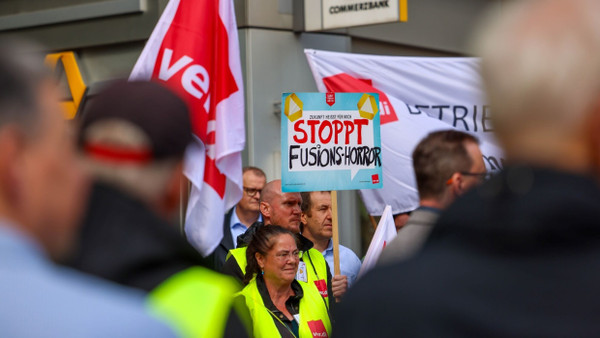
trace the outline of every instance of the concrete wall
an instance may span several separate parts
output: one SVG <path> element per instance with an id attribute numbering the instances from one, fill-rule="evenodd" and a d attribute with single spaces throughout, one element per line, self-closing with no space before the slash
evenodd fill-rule
<path id="1" fill-rule="evenodd" d="M 348 33 L 351 37 L 433 50 L 443 52 L 468 54 L 467 44 L 471 31 L 480 19 L 486 8 L 495 1 L 485 0 L 408 0 L 408 22 L 392 23 L 361 27 L 349 28 Z"/>

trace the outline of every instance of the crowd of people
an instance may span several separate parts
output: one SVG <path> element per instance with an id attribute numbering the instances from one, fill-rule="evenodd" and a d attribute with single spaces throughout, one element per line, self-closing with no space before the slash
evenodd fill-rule
<path id="1" fill-rule="evenodd" d="M 243 195 L 238 204 L 224 215 L 223 238 L 211 255 L 204 258 L 188 243 L 176 226 L 181 198 L 183 155 L 192 138 L 188 106 L 174 93 L 159 83 L 115 81 L 92 99 L 74 123 L 62 119 L 56 82 L 25 42 L 3 41 L 0 47 L 0 337 L 332 337 L 455 336 L 599 336 L 597 293 L 600 275 L 600 227 L 594 223 L 600 218 L 600 35 L 600 2 L 593 0 L 540 0 L 514 2 L 489 15 L 473 41 L 476 55 L 482 56 L 481 73 L 489 102 L 494 108 L 493 120 L 496 136 L 505 153 L 505 168 L 492 177 L 487 173 L 477 137 L 454 129 L 432 132 L 419 142 L 411 156 L 419 194 L 419 208 L 395 217 L 399 235 L 383 249 L 377 267 L 357 280 L 362 260 L 350 249 L 340 245 L 340 275 L 333 274 L 332 203 L 330 191 L 283 192 L 281 180 L 269 180 L 260 167 L 243 167 Z"/>

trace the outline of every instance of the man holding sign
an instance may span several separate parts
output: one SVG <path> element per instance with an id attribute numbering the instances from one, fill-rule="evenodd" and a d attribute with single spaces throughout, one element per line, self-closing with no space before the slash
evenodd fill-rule
<path id="1" fill-rule="evenodd" d="M 302 219 L 303 229 L 302 234 L 314 243 L 314 247 L 322 253 L 331 269 L 334 265 L 333 257 L 332 224 L 332 210 L 331 193 L 328 191 L 302 192 Z M 348 287 L 352 284 L 357 277 L 361 266 L 361 261 L 352 250 L 344 246 L 340 245 L 340 265 L 341 275 L 334 277 L 333 288 L 335 294 L 338 287 L 341 288 L 340 293 L 343 295 Z M 339 279 L 339 283 L 335 282 Z"/>

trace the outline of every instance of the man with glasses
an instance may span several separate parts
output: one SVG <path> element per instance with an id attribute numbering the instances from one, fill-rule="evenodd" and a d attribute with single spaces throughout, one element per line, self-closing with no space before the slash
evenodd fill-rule
<path id="1" fill-rule="evenodd" d="M 487 174 L 481 151 L 478 146 L 479 140 L 470 134 L 454 130 L 445 130 L 431 133 L 418 144 L 413 153 L 413 166 L 415 173 L 420 200 L 419 207 L 411 213 L 410 217 L 402 229 L 398 232 L 398 236 L 386 246 L 379 259 L 378 264 L 383 265 L 407 259 L 413 255 L 421 248 L 432 229 L 441 211 L 447 207 L 459 196 L 485 179 Z"/>
<path id="2" fill-rule="evenodd" d="M 223 227 L 223 238 L 211 256 L 213 266 L 216 271 L 220 271 L 225 262 L 228 251 L 237 247 L 237 237 L 245 232 L 253 223 L 264 221 L 260 213 L 259 202 L 261 196 L 261 192 L 266 183 L 266 175 L 260 168 L 249 166 L 243 168 L 243 186 L 244 192 L 242 197 L 238 204 L 229 211 L 225 216 Z"/>

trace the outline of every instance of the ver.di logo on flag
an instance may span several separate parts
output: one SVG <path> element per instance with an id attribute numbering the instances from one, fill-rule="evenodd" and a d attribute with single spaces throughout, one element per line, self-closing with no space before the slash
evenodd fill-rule
<path id="1" fill-rule="evenodd" d="M 236 20 L 232 0 L 173 0 L 168 3 L 130 76 L 130 80 L 156 81 L 161 82 L 177 92 L 186 100 L 190 109 L 193 131 L 197 141 L 187 150 L 184 171 L 191 184 L 190 194 L 186 215 L 185 232 L 190 243 L 206 256 L 213 251 L 223 237 L 223 214 L 238 202 L 242 195 L 241 152 L 244 148 L 245 140 L 243 87 Z"/>

